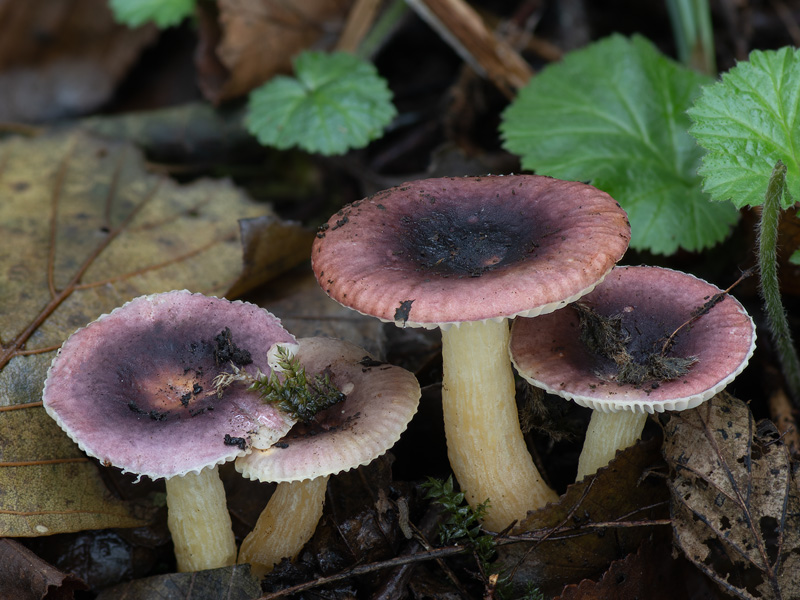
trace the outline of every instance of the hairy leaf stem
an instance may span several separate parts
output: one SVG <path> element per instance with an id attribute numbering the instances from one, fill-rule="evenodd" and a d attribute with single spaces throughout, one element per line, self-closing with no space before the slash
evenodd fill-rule
<path id="1" fill-rule="evenodd" d="M 772 335 L 790 395 L 796 404 L 800 399 L 800 362 L 794 345 L 785 311 L 781 299 L 777 270 L 777 247 L 778 223 L 781 212 L 781 200 L 784 193 L 787 168 L 779 159 L 772 171 L 765 196 L 759 227 L 759 240 L 758 255 L 761 293 Z"/>

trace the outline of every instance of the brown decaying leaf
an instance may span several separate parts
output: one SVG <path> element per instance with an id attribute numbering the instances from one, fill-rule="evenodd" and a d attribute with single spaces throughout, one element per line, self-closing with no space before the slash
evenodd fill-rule
<path id="1" fill-rule="evenodd" d="M 385 357 L 385 341 L 384 326 L 378 319 L 360 314 L 339 304 L 327 296 L 321 288 L 308 265 L 303 265 L 277 279 L 269 286 L 265 286 L 248 298 L 252 302 L 269 308 L 271 312 L 281 319 L 283 325 L 297 337 L 327 336 L 349 341 L 365 349 L 374 356 L 381 358 Z"/>
<path id="2" fill-rule="evenodd" d="M 645 541 L 638 551 L 618 561 L 614 561 L 599 581 L 585 580 L 577 584 L 568 585 L 555 600 L 705 600 L 722 599 L 722 592 L 695 570 L 691 564 L 680 556 L 677 560 L 671 556 L 672 550 L 670 543 L 655 544 Z"/>
<path id="3" fill-rule="evenodd" d="M 616 458 L 595 475 L 570 486 L 559 501 L 529 515 L 520 528 L 538 535 L 550 532 L 543 541 L 503 547 L 499 549 L 502 564 L 514 574 L 514 583 L 520 585 L 534 581 L 546 595 L 557 595 L 566 584 L 600 576 L 612 561 L 619 559 L 636 550 L 644 539 L 666 533 L 666 526 L 648 526 L 649 520 L 665 517 L 666 511 L 667 491 L 661 478 L 647 475 L 647 471 L 662 465 L 657 439 L 639 443 L 617 454 Z M 638 522 L 636 526 L 615 527 L 608 524 L 614 521 Z"/>
<path id="4" fill-rule="evenodd" d="M 225 78 L 218 69 L 210 68 L 215 62 L 207 57 L 199 57 L 200 64 L 207 66 L 201 70 L 200 88 L 208 99 L 216 103 L 243 95 L 276 74 L 291 72 L 291 57 L 309 47 L 324 50 L 333 46 L 344 24 L 352 0 L 307 0 L 301 3 L 282 0 L 218 0 L 221 40 L 215 49 L 208 43 L 201 45 L 209 51 L 215 50 L 216 56 L 228 72 Z M 214 37 L 206 19 L 201 35 Z"/>
<path id="5" fill-rule="evenodd" d="M 249 290 L 272 279 L 288 270 L 298 263 L 298 257 L 306 257 L 310 256 L 314 233 L 297 223 L 283 221 L 273 215 L 265 215 L 258 217 L 239 220 L 240 236 L 243 247 L 243 265 L 241 274 L 229 288 L 228 295 L 236 298 Z"/>
<path id="6" fill-rule="evenodd" d="M 84 590 L 88 587 L 78 579 L 55 568 L 39 558 L 32 552 L 14 540 L 0 539 L 0 598 L 19 600 L 40 600 L 46 596 L 50 600 L 67 600 L 73 598 L 75 590 Z"/>
<path id="7" fill-rule="evenodd" d="M 150 600 L 154 598 L 161 600 L 203 600 L 223 598 L 227 600 L 250 600 L 261 596 L 261 589 L 257 578 L 251 575 L 249 565 L 233 565 L 235 566 L 190 573 L 178 573 L 139 579 L 104 589 L 97 597 L 97 600 L 115 600 L 122 598 L 129 600 Z"/>
<path id="8" fill-rule="evenodd" d="M 673 472 L 670 484 L 675 542 L 695 565 L 713 579 L 728 593 L 743 599 L 787 599 L 800 597 L 800 496 L 788 453 L 771 422 L 757 423 L 745 403 L 724 392 L 696 409 L 671 415 L 665 427 L 664 454 Z"/>
<path id="9" fill-rule="evenodd" d="M 117 84 L 126 73 L 145 47 L 156 39 L 158 32 L 153 25 L 132 29 L 115 23 L 106 0 L 28 0 L 22 2 L 0 1 L 0 21 L 2 28 L 0 39 L 0 120 L 38 121 L 86 113 L 103 103 L 112 95 Z"/>
<path id="10" fill-rule="evenodd" d="M 95 528 L 133 526 L 142 524 L 127 505 L 109 495 L 94 466 L 39 405 L 45 374 L 57 348 L 73 331 L 136 296 L 182 288 L 220 296 L 238 279 L 243 265 L 238 219 L 262 217 L 271 210 L 254 202 L 226 181 L 201 181 L 185 187 L 145 172 L 140 154 L 127 144 L 106 142 L 79 134 L 28 139 L 12 138 L 0 143 L 0 330 L 0 536 L 33 536 Z"/>

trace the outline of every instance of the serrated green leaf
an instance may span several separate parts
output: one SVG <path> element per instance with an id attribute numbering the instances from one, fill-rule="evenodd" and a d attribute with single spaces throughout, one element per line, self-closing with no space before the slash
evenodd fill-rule
<path id="1" fill-rule="evenodd" d="M 298 147 L 310 152 L 328 155 L 346 153 L 349 149 L 362 147 L 382 134 L 383 130 L 397 113 L 391 102 L 391 92 L 372 64 L 346 53 L 303 52 L 294 61 L 295 78 L 278 76 L 251 92 L 245 125 L 261 144 L 282 149 Z"/>
<path id="2" fill-rule="evenodd" d="M 523 166 L 539 173 L 564 179 L 587 180 L 612 195 L 628 213 L 632 231 L 631 247 L 669 255 L 679 248 L 696 251 L 709 247 L 725 238 L 739 215 L 731 205 L 711 203 L 701 190 L 701 181 L 696 172 L 702 152 L 688 133 L 689 121 L 685 112 L 707 78 L 665 58 L 648 40 L 637 36 L 630 39 L 615 35 L 566 56 L 562 62 L 548 67 L 531 80 L 504 114 L 501 129 L 507 149 L 521 156 Z"/>
<path id="3" fill-rule="evenodd" d="M 138 27 L 148 22 L 152 21 L 161 29 L 177 25 L 186 18 L 193 14 L 196 0 L 110 0 L 110 5 L 116 21 L 131 27 Z"/>
<path id="4" fill-rule="evenodd" d="M 773 167 L 779 159 L 787 166 L 787 191 L 782 200 L 783 207 L 791 206 L 793 198 L 800 198 L 800 125 L 797 120 L 800 109 L 800 50 L 784 48 L 776 51 L 752 51 L 747 62 L 741 62 L 722 76 L 721 81 L 705 88 L 688 113 L 694 123 L 689 131 L 708 152 L 703 159 L 700 173 L 704 178 L 704 189 L 716 200 L 731 200 L 737 207 L 761 205 Z"/>

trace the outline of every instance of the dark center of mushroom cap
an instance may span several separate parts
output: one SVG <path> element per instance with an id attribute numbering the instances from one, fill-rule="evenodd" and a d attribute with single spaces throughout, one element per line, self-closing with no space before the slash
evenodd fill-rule
<path id="1" fill-rule="evenodd" d="M 406 216 L 402 218 L 409 234 L 400 238 L 401 252 L 419 265 L 418 269 L 444 276 L 448 275 L 478 277 L 486 272 L 519 262 L 535 252 L 542 237 L 550 233 L 541 221 L 532 221 L 512 210 L 498 206 L 469 211 L 457 205 L 444 205 L 440 203 L 432 209 L 418 216 Z"/>
<path id="2" fill-rule="evenodd" d="M 115 418 L 113 413 L 129 417 L 131 412 L 155 423 L 166 423 L 172 420 L 192 418 L 213 410 L 217 398 L 213 380 L 221 372 L 228 369 L 231 360 L 239 367 L 252 362 L 249 351 L 237 346 L 229 329 L 224 329 L 216 336 L 210 339 L 197 338 L 192 342 L 192 333 L 184 327 L 173 327 L 157 323 L 142 329 L 140 334 L 133 337 L 124 348 L 117 347 L 114 340 L 107 341 L 108 348 L 102 348 L 97 354 L 114 367 L 110 373 L 95 380 L 96 392 L 102 394 L 109 401 L 103 404 L 109 418 Z M 119 356 L 122 351 L 126 356 L 123 361 Z"/>

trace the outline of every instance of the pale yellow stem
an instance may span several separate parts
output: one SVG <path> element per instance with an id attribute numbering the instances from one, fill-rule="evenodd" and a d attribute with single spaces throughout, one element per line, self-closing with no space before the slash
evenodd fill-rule
<path id="1" fill-rule="evenodd" d="M 576 482 L 588 475 L 594 474 L 598 469 L 605 466 L 615 457 L 617 450 L 622 450 L 632 445 L 640 438 L 647 419 L 647 413 L 636 411 L 603 412 L 595 409 L 592 415 L 579 461 Z"/>
<path id="2" fill-rule="evenodd" d="M 442 331 L 443 381 L 442 395 L 449 461 L 458 481 L 470 505 L 474 507 L 488 498 L 491 506 L 483 525 L 489 530 L 500 531 L 513 521 L 523 519 L 529 510 L 535 510 L 557 499 L 557 495 L 544 483 L 529 454 L 519 424 L 515 395 L 514 379 L 508 352 L 509 330 L 507 320 L 500 322 L 485 322 L 465 323 Z"/>
<path id="3" fill-rule="evenodd" d="M 251 533 L 247 535 L 242 544 L 237 562 L 250 564 L 252 573 L 258 577 L 262 577 L 284 558 L 294 559 L 311 538 L 322 515 L 329 475 L 313 479 L 287 483 L 279 483 Z"/>
<path id="4" fill-rule="evenodd" d="M 172 536 L 179 572 L 190 572 L 235 565 L 236 547 L 230 516 L 227 508 L 225 492 L 216 467 L 203 469 L 200 473 L 190 473 L 181 477 L 174 477 L 166 481 L 168 514 L 168 526 Z"/>

